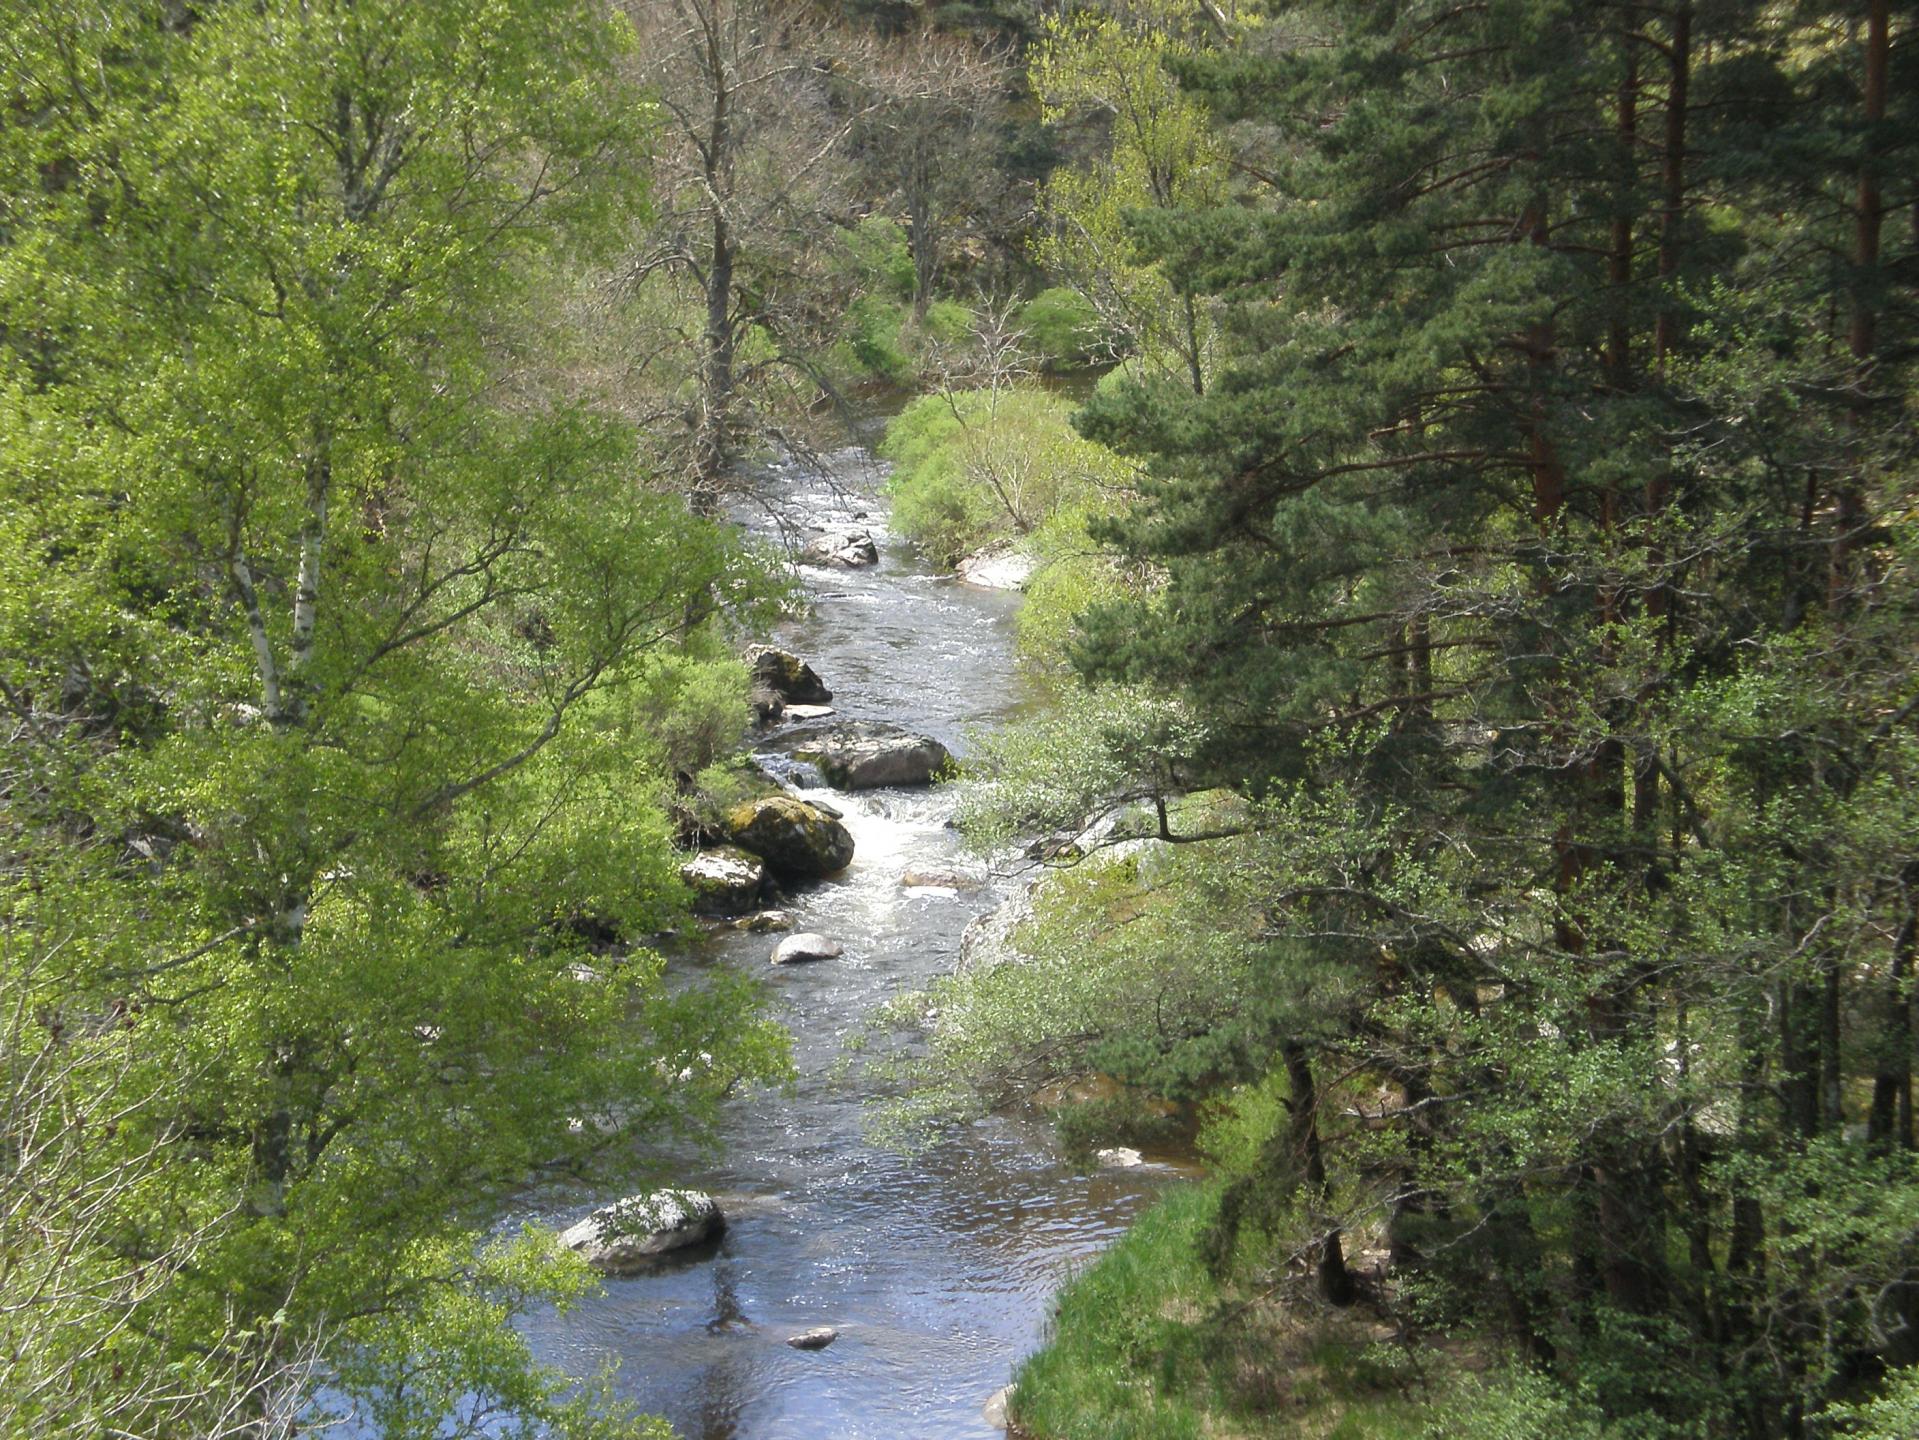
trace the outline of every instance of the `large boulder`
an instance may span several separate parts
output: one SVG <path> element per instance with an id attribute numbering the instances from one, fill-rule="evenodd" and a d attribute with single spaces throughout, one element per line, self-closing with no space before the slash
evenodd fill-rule
<path id="1" fill-rule="evenodd" d="M 585 1260 L 606 1275 L 628 1275 L 642 1270 L 661 1255 L 712 1239 L 724 1231 L 724 1217 L 717 1203 L 705 1193 L 687 1190 L 663 1190 L 650 1195 L 630 1197 L 596 1211 L 559 1234 L 560 1243 L 582 1254 Z"/>
<path id="2" fill-rule="evenodd" d="M 877 546 L 869 531 L 862 529 L 838 528 L 828 530 L 805 543 L 800 549 L 800 563 L 825 567 L 858 568 L 875 564 L 878 559 Z"/>
<path id="3" fill-rule="evenodd" d="M 960 561 L 957 567 L 958 577 L 967 583 L 983 588 L 1017 591 L 1023 591 L 1037 567 L 1037 559 L 1006 542 L 1000 542 L 969 555 Z"/>
<path id="4" fill-rule="evenodd" d="M 790 936 L 779 943 L 770 956 L 771 964 L 780 965 L 801 963 L 838 958 L 844 953 L 844 946 L 816 932 L 802 932 Z"/>
<path id="5" fill-rule="evenodd" d="M 708 916 L 736 916 L 758 910 L 766 878 L 766 868 L 759 856 L 733 846 L 720 846 L 701 853 L 680 866 L 680 878 L 694 894 L 693 908 L 696 914 Z"/>
<path id="6" fill-rule="evenodd" d="M 831 786 L 846 790 L 928 784 L 951 765 L 951 755 L 939 741 L 882 722 L 838 722 L 801 728 L 775 741 L 778 749 L 814 764 Z"/>
<path id="7" fill-rule="evenodd" d="M 754 687 L 772 692 L 788 704 L 819 705 L 832 701 L 832 693 L 810 666 L 788 651 L 769 646 L 756 648 L 749 656 Z"/>
<path id="8" fill-rule="evenodd" d="M 758 856 L 782 879 L 815 879 L 843 870 L 855 854 L 852 836 L 838 818 L 822 809 L 785 793 L 744 802 L 728 812 L 725 823 L 733 844 Z"/>

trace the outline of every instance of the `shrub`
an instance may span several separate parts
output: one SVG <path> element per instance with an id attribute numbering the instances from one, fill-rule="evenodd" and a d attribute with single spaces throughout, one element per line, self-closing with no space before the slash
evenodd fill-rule
<path id="1" fill-rule="evenodd" d="M 1103 323 L 1089 300 L 1076 291 L 1061 286 L 1041 291 L 1021 309 L 1020 324 L 1027 337 L 1027 348 L 1049 369 L 1069 368 L 1092 362 L 1109 354 L 1110 344 Z"/>
<path id="2" fill-rule="evenodd" d="M 921 397 L 892 421 L 879 453 L 893 462 L 894 527 L 938 563 L 949 564 L 992 540 L 1033 534 L 1068 507 L 1095 505 L 1104 491 L 1121 485 L 1129 472 L 1117 455 L 1079 436 L 1070 426 L 1071 402 L 1034 387 L 995 392 L 975 391 Z"/>

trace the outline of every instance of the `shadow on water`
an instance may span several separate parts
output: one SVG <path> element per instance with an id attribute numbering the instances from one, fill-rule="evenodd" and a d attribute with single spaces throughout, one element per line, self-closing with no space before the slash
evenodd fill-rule
<path id="1" fill-rule="evenodd" d="M 581 1375 L 617 1359 L 621 1395 L 669 1419 L 688 1440 L 836 1440 L 993 1436 L 980 1408 L 1040 1337 L 1050 1296 L 1072 1269 L 1113 1238 L 1165 1178 L 1154 1170 L 1081 1174 L 1060 1163 L 1043 1125 L 994 1118 L 913 1157 L 873 1144 L 866 1131 L 870 1083 L 837 1062 L 875 1008 L 952 967 L 965 923 L 1003 898 L 992 886 L 958 893 L 902 888 L 906 869 L 968 865 L 950 821 L 952 791 L 832 794 L 856 840 L 856 860 L 842 876 L 791 897 L 797 928 L 822 931 L 847 947 L 841 960 L 769 971 L 773 937 L 729 935 L 673 960 L 681 968 L 736 967 L 766 975 L 793 1036 L 799 1080 L 791 1093 L 747 1096 L 728 1110 L 719 1157 L 687 1157 L 675 1181 L 714 1192 L 730 1219 L 716 1247 L 635 1277 L 608 1280 L 605 1293 L 563 1315 L 537 1315 L 525 1327 L 541 1358 Z M 767 534 L 783 511 L 790 531 L 864 511 L 883 552 L 880 565 L 864 571 L 805 572 L 815 611 L 774 637 L 815 665 L 843 717 L 887 720 L 935 735 L 963 756 L 969 730 L 1013 715 L 1024 699 L 1013 661 L 1011 628 L 1018 597 L 972 589 L 926 571 L 885 534 L 879 471 L 865 451 L 843 451 L 817 469 L 774 469 L 762 504 L 742 507 L 740 519 Z M 787 1336 L 822 1324 L 841 1332 L 828 1349 L 791 1349 Z M 556 1203 L 542 1218 L 570 1222 L 582 1208 Z"/>

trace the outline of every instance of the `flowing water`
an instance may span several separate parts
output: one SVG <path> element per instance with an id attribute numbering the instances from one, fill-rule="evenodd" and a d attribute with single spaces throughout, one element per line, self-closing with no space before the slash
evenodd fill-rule
<path id="1" fill-rule="evenodd" d="M 953 967 L 964 927 L 1024 879 L 1007 875 L 979 890 L 903 889 L 908 868 L 981 868 L 947 824 L 956 803 L 951 789 L 822 794 L 844 813 L 858 852 L 844 875 L 788 897 L 796 929 L 822 932 L 847 947 L 842 959 L 774 969 L 766 962 L 778 935 L 728 935 L 673 960 L 678 967 L 731 966 L 766 974 L 792 1035 L 800 1078 L 795 1093 L 743 1097 L 727 1114 L 719 1158 L 693 1159 L 675 1182 L 714 1192 L 731 1220 L 720 1244 L 637 1277 L 608 1279 L 604 1296 L 527 1327 L 541 1358 L 581 1375 L 617 1359 L 619 1394 L 670 1420 L 687 1440 L 833 1440 L 992 1436 L 981 1406 L 1040 1339 L 1049 1298 L 1077 1264 L 1112 1240 L 1169 1173 L 1155 1167 L 1088 1174 L 1061 1163 L 1042 1123 L 992 1119 L 917 1155 L 903 1155 L 869 1139 L 871 1084 L 840 1060 L 875 1008 Z M 804 572 L 813 612 L 773 637 L 809 661 L 834 691 L 836 718 L 885 719 L 939 738 L 963 757 L 970 731 L 1012 715 L 1023 701 L 1010 644 L 1017 596 L 977 590 L 931 573 L 885 535 L 877 467 L 857 449 L 810 467 L 779 467 L 766 479 L 766 505 L 740 517 L 765 534 L 779 517 L 843 518 L 864 510 L 882 552 L 877 568 Z M 819 1324 L 841 1332 L 827 1350 L 791 1349 L 786 1337 Z M 579 1205 L 543 1215 L 563 1224 L 583 1213 Z"/>

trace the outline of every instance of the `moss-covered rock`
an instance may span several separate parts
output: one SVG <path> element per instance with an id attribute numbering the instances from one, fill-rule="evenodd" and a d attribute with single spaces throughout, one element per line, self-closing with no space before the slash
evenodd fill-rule
<path id="1" fill-rule="evenodd" d="M 818 878 L 842 870 L 853 859 L 854 843 L 849 832 L 834 816 L 793 796 L 782 794 L 743 802 L 729 811 L 725 820 L 732 843 L 761 857 L 780 878 L 794 880 Z"/>
<path id="2" fill-rule="evenodd" d="M 736 916 L 758 909 L 765 880 L 765 865 L 757 855 L 732 846 L 721 846 L 703 852 L 681 866 L 680 879 L 694 893 L 693 908 L 696 914 L 711 916 Z"/>

